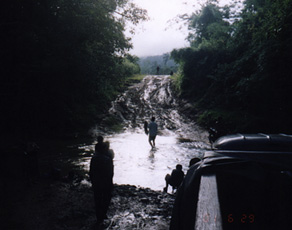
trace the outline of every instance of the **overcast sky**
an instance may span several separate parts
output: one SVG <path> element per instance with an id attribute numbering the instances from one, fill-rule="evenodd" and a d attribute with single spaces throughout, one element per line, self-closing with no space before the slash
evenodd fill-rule
<path id="1" fill-rule="evenodd" d="M 145 56 L 149 56 L 160 55 L 171 51 L 176 48 L 180 48 L 188 46 L 188 43 L 185 39 L 188 33 L 186 27 L 180 31 L 177 25 L 170 26 L 172 25 L 167 21 L 174 19 L 176 15 L 187 13 L 191 13 L 200 8 L 200 3 L 204 2 L 204 0 L 133 0 L 138 6 L 147 10 L 150 20 L 146 22 L 142 22 L 136 29 L 135 35 L 126 34 L 132 38 L 132 41 L 134 48 L 129 52 L 140 57 Z M 224 5 L 230 2 L 232 0 L 220 0 L 220 3 Z"/>

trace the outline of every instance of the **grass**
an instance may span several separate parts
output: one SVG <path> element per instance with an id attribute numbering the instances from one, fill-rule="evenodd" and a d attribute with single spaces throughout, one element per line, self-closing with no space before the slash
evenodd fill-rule
<path id="1" fill-rule="evenodd" d="M 129 84 L 127 85 L 137 83 L 143 80 L 143 78 L 147 75 L 141 74 L 136 74 L 130 77 L 126 78 L 126 84 Z"/>
<path id="2" fill-rule="evenodd" d="M 130 79 L 135 80 L 139 80 L 140 81 L 146 76 L 148 75 L 144 74 L 135 74 L 135 75 L 129 78 Z"/>

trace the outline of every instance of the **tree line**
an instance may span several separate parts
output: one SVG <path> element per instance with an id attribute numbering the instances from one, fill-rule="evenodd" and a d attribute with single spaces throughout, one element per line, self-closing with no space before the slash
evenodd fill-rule
<path id="1" fill-rule="evenodd" d="M 0 123 L 2 135 L 23 136 L 39 133 L 53 135 L 80 130 L 86 130 L 93 124 L 98 121 L 98 117 L 107 109 L 109 103 L 123 84 L 125 78 L 140 71 L 136 59 L 127 53 L 132 46 L 129 39 L 124 35 L 125 25 L 130 22 L 135 25 L 142 20 L 147 20 L 147 12 L 128 0 L 11 0 L 1 3 L 0 16 L 0 48 L 1 62 L 0 66 L 1 84 L 1 119 Z"/>
<path id="2" fill-rule="evenodd" d="M 190 32 L 188 38 L 191 47 L 171 51 L 171 55 L 179 65 L 179 70 L 177 74 L 176 83 L 182 97 L 186 98 L 194 102 L 196 110 L 205 111 L 198 116 L 199 123 L 207 127 L 214 127 L 222 134 L 240 132 L 258 132 L 277 133 L 282 132 L 291 133 L 292 129 L 292 93 L 291 63 L 292 57 L 292 0 L 246 0 L 241 3 L 241 10 L 236 10 L 236 3 L 230 6 L 220 7 L 216 1 L 210 0 L 203 5 L 201 9 L 191 15 L 182 15 L 183 20 L 187 21 Z"/>
<path id="3" fill-rule="evenodd" d="M 176 72 L 178 67 L 177 62 L 176 64 L 172 58 L 171 59 L 170 53 L 164 53 L 166 54 L 154 56 L 140 57 L 137 63 L 139 64 L 141 74 L 147 74 L 156 75 L 157 73 L 157 67 L 159 67 L 159 72 L 158 74 L 166 75 L 170 75 L 171 72 Z"/>

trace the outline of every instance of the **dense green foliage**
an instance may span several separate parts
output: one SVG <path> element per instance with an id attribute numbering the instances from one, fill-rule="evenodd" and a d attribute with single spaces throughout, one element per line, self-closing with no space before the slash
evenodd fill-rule
<path id="1" fill-rule="evenodd" d="M 140 67 L 138 63 L 139 62 L 139 58 L 137 56 L 133 56 L 129 54 L 127 54 L 124 59 L 124 61 L 123 63 L 125 72 L 124 76 L 132 76 L 136 74 L 140 74 Z"/>
<path id="2" fill-rule="evenodd" d="M 149 74 L 156 75 L 157 73 L 157 65 L 159 68 L 159 73 L 157 74 L 168 75 L 172 72 L 176 72 L 178 67 L 178 66 L 170 56 L 170 54 L 168 53 L 164 53 L 166 54 L 155 56 L 141 57 L 138 62 L 139 66 L 140 64 L 141 73 L 144 74 Z"/>
<path id="3" fill-rule="evenodd" d="M 291 104 L 292 98 L 292 80 L 291 76 L 292 66 L 292 0 L 244 0 L 242 12 L 234 14 L 231 7 L 220 8 L 215 1 L 209 1 L 197 12 L 188 18 L 189 27 L 191 31 L 189 38 L 191 47 L 185 49 L 175 50 L 170 54 L 180 65 L 180 74 L 178 78 L 182 96 L 195 101 L 198 107 L 206 111 L 199 120 L 207 126 L 212 126 L 219 117 L 222 123 L 221 128 L 223 133 L 234 132 L 292 132 L 292 108 Z"/>
<path id="4" fill-rule="evenodd" d="M 95 122 L 98 116 L 106 109 L 108 104 L 127 76 L 139 72 L 135 58 L 125 53 L 131 48 L 130 40 L 124 36 L 125 23 L 129 21 L 135 24 L 146 19 L 146 12 L 138 8 L 128 0 L 11 0 L 2 2 L 0 12 L 0 34 L 1 66 L 0 70 L 1 80 L 1 129 L 3 135 L 12 134 L 29 135 L 36 132 L 36 130 L 53 134 L 60 132 L 69 132 L 87 128 Z"/>

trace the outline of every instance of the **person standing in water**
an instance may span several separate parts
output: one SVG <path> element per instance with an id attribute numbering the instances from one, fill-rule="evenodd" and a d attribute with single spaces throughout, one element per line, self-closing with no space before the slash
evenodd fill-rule
<path id="1" fill-rule="evenodd" d="M 155 141 L 157 133 L 157 131 L 158 127 L 156 122 L 155 121 L 155 117 L 152 117 L 150 124 L 148 125 L 149 133 L 149 142 L 152 148 L 156 147 L 155 146 Z"/>

